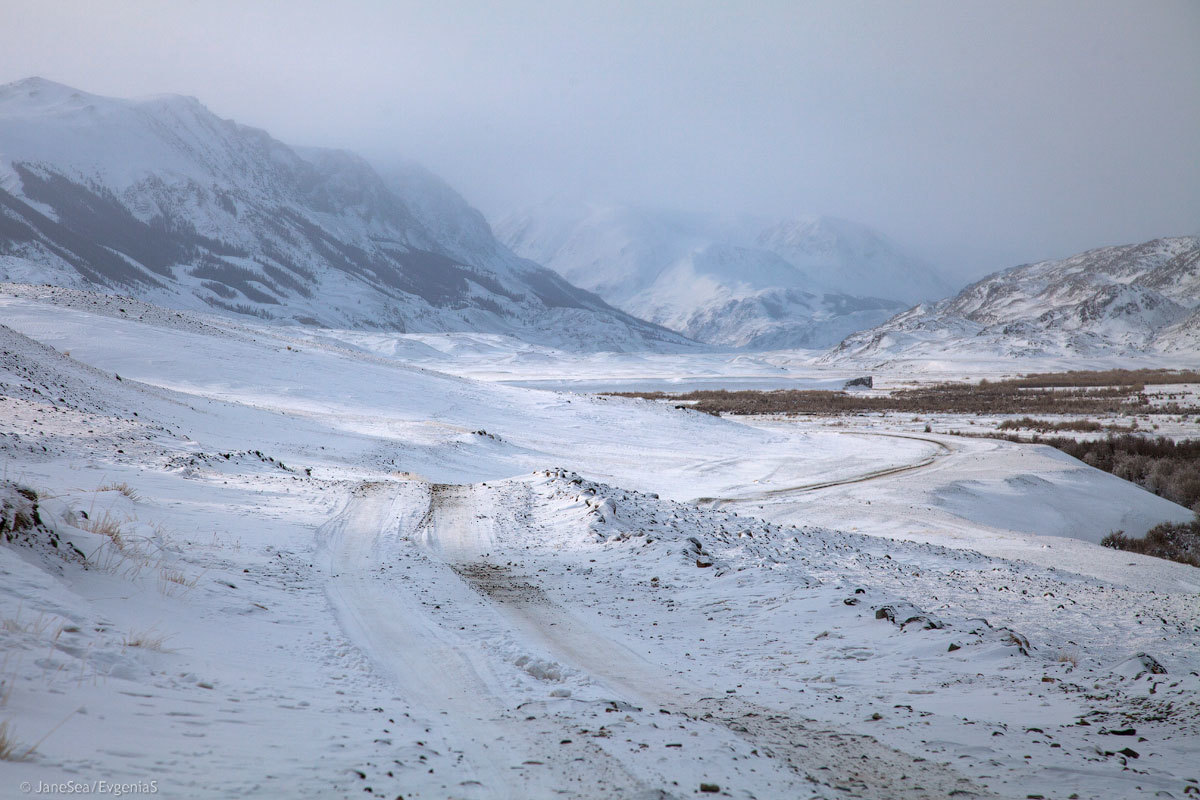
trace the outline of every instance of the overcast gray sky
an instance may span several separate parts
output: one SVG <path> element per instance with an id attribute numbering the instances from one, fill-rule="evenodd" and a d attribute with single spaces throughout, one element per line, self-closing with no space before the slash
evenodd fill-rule
<path id="1" fill-rule="evenodd" d="M 196 95 L 218 114 L 267 129 L 289 143 L 348 147 L 380 159 L 398 155 L 424 162 L 492 217 L 555 194 L 726 213 L 831 213 L 871 224 L 961 275 L 1106 244 L 1200 232 L 1200 3 L 1195 0 L 927 2 L 660 2 L 403 1 L 107 0 L 0 0 L 0 82 L 37 74 L 93 92 L 123 96 L 168 92 Z"/>

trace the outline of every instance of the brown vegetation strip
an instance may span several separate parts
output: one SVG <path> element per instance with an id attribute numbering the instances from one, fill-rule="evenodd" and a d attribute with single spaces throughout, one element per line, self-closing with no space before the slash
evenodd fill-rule
<path id="1" fill-rule="evenodd" d="M 618 396 L 685 402 L 688 408 L 711 414 L 802 414 L 833 415 L 876 412 L 994 414 L 1034 413 L 1039 414 L 1200 414 L 1200 406 L 1184 406 L 1176 402 L 1151 407 L 1145 394 L 1122 388 L 1076 389 L 1049 391 L 1021 391 L 1014 387 L 1000 384 L 972 385 L 941 385 L 896 391 L 887 396 L 870 396 L 851 392 L 788 390 L 766 391 L 697 391 L 681 394 L 647 393 L 613 393 Z"/>
<path id="2" fill-rule="evenodd" d="M 1036 373 L 1023 376 L 1006 382 L 1020 387 L 1035 388 L 1101 386 L 1143 386 L 1149 384 L 1169 384 L 1200 383 L 1200 372 L 1185 370 L 1146 369 L 1136 370 L 1124 370 L 1119 369 L 1100 371 L 1070 371 L 1058 373 Z"/>
<path id="3" fill-rule="evenodd" d="M 977 383 L 944 383 L 894 391 L 884 396 L 860 392 L 816 390 L 733 391 L 703 390 L 677 394 L 658 392 L 612 393 L 616 396 L 687 402 L 689 408 L 712 414 L 809 414 L 832 415 L 871 412 L 995 414 L 1200 414 L 1200 406 L 1185 406 L 1175 402 L 1151 406 L 1145 391 L 1146 384 L 1200 383 L 1200 373 L 1162 370 L 1113 370 L 1109 371 L 1039 374 L 1001 381 L 982 380 Z"/>
<path id="4" fill-rule="evenodd" d="M 1101 541 L 1102 546 L 1176 561 L 1196 567 L 1200 567 L 1200 518 L 1187 523 L 1163 523 L 1150 530 L 1144 538 L 1127 537 L 1122 530 L 1110 534 Z"/>

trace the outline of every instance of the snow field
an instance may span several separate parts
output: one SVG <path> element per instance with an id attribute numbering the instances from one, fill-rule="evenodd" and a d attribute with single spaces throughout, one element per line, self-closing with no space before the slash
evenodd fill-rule
<path id="1" fill-rule="evenodd" d="M 1101 548 L 1072 536 L 1066 522 L 1084 510 L 1093 529 L 1130 517 L 1158 521 L 1160 499 L 1039 448 L 892 428 L 824 429 L 801 421 L 723 420 L 651 403 L 528 390 L 451 377 L 345 341 L 239 326 L 217 333 L 173 312 L 138 320 L 12 296 L 0 300 L 0 454 L 5 479 L 35 489 L 45 525 L 88 556 L 83 566 L 46 543 L 0 545 L 0 717 L 34 753 L 0 768 L 5 793 L 22 780 L 157 779 L 165 796 L 361 796 L 474 797 L 685 797 L 709 783 L 730 797 L 943 797 L 958 789 L 979 794 L 1105 797 L 1185 792 L 1198 734 L 1195 569 Z M 1035 473 L 1055 491 L 944 502 L 958 487 L 1002 485 Z M 1023 506 L 1039 533 L 1013 529 L 1001 501 Z"/>

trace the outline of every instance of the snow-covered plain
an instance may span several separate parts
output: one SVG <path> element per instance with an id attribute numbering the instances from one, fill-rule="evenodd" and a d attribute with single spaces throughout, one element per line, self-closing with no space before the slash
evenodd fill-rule
<path id="1" fill-rule="evenodd" d="M 17 795 L 20 782 L 154 781 L 162 796 L 595 797 L 924 797 L 1184 797 L 1199 790 L 1200 576 L 1195 568 L 1097 547 L 1094 539 L 1117 527 L 1135 534 L 1188 511 L 1044 448 L 917 431 L 867 418 L 850 428 L 795 420 L 728 421 L 658 403 L 528 389 L 505 381 L 636 378 L 678 382 L 689 374 L 834 383 L 853 376 L 803 363 L 728 354 L 564 358 L 555 352 L 494 337 L 381 335 L 250 326 L 108 298 L 55 305 L 20 293 L 0 294 L 0 478 L 37 490 L 41 520 L 63 540 L 54 548 L 47 533 L 0 547 L 0 720 L 27 760 L 0 763 L 0 796 Z"/>

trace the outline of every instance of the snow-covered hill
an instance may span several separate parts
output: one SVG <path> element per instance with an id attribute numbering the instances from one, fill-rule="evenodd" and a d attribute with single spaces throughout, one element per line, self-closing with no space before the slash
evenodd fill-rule
<path id="1" fill-rule="evenodd" d="M 881 361 L 930 358 L 1128 357 L 1143 354 L 1185 355 L 1200 352 L 1200 237 L 1155 239 L 1141 244 L 1100 248 L 1064 259 L 1023 265 L 988 276 L 953 297 L 935 303 L 919 305 L 873 329 L 850 336 L 831 353 L 828 359 Z"/>
<path id="2" fill-rule="evenodd" d="M 439 179 L 415 165 L 381 172 L 349 152 L 289 147 L 261 131 L 218 118 L 193 98 L 170 96 L 125 100 L 96 96 L 36 77 L 0 87 L 0 280 L 112 289 L 172 307 L 224 311 L 299 323 L 421 331 L 467 330 L 506 333 L 541 342 L 613 349 L 681 344 L 682 338 L 616 310 L 536 264 L 520 258 L 496 241 L 482 216 Z"/>
<path id="3" fill-rule="evenodd" d="M 198 315 L 66 288 L 14 294 L 0 293 L 0 719 L 14 759 L 2 762 L 5 785 L 87 785 L 87 775 L 169 797 L 459 797 L 473 800 L 726 797 L 921 800 L 950 797 L 1188 798 L 1200 737 L 1197 568 L 1093 544 L 1114 527 L 1138 535 L 1161 520 L 1189 520 L 1190 511 L 1044 446 L 935 433 L 915 435 L 894 420 L 726 419 L 647 400 L 536 391 L 432 371 L 422 349 L 458 359 L 471 335 L 320 331 Z M 656 354 L 659 366 L 684 365 L 691 354 Z"/>
<path id="4" fill-rule="evenodd" d="M 509 216 L 497 224 L 497 235 L 517 253 L 545 265 L 624 310 L 706 342 L 753 348 L 828 347 L 852 332 L 877 324 L 916 300 L 943 295 L 948 287 L 931 271 L 907 258 L 879 235 L 857 224 L 825 218 L 768 223 L 762 220 L 722 221 L 692 214 L 572 203 L 549 202 Z"/>

